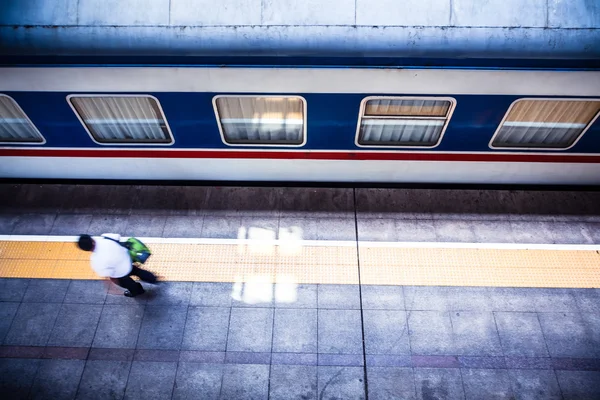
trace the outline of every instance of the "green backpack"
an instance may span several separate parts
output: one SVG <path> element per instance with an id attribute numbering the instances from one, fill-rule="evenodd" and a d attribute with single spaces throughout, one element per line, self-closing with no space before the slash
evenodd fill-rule
<path id="1" fill-rule="evenodd" d="M 133 262 L 137 262 L 141 264 L 144 264 L 151 254 L 150 250 L 143 242 L 136 238 L 132 237 L 127 240 L 127 241 L 123 243 L 123 246 L 128 249 L 130 255 Z"/>
<path id="2" fill-rule="evenodd" d="M 135 237 L 131 237 L 124 242 L 121 242 L 111 238 L 104 236 L 104 238 L 116 242 L 127 249 L 131 258 L 132 262 L 136 263 L 144 264 L 147 260 L 151 254 L 150 249 L 141 241 Z"/>

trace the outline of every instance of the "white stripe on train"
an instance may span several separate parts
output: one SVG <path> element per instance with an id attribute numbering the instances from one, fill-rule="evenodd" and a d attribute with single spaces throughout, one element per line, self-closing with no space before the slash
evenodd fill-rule
<path id="1" fill-rule="evenodd" d="M 320 93 L 418 94 L 454 95 L 469 94 L 531 96 L 597 96 L 600 91 L 600 71 L 541 71 L 453 69 L 380 69 L 356 68 L 248 68 L 226 67 L 221 68 L 197 67 L 184 68 L 172 67 L 33 67 L 0 68 L 0 92 L 10 91 L 84 93 L 119 93 L 186 92 L 286 94 Z"/>

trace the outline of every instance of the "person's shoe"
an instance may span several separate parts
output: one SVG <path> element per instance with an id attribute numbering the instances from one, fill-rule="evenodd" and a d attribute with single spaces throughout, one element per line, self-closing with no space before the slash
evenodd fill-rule
<path id="1" fill-rule="evenodd" d="M 124 296 L 127 297 L 134 297 L 141 294 L 145 293 L 145 290 L 142 289 L 141 291 L 135 294 L 134 295 L 131 291 L 127 290 L 124 292 Z"/>

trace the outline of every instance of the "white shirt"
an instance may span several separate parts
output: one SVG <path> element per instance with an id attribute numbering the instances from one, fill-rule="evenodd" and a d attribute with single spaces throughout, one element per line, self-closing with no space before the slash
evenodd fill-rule
<path id="1" fill-rule="evenodd" d="M 100 276 L 104 277 L 119 278 L 127 276 L 132 271 L 132 262 L 128 250 L 112 240 L 103 238 L 108 237 L 118 240 L 122 237 L 118 234 L 104 234 L 100 237 L 94 237 L 95 246 L 90 259 L 92 269 Z"/>

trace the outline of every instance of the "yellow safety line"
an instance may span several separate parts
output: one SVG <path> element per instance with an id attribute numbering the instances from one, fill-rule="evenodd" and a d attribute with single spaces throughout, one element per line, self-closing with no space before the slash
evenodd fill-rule
<path id="1" fill-rule="evenodd" d="M 359 244 L 361 280 L 362 284 L 401 285 L 543 287 L 600 288 L 600 255 L 594 250 L 546 250 L 447 248 L 407 248 L 378 246 Z M 341 284 L 355 284 L 359 283 L 357 248 L 345 246 L 305 246 L 242 244 L 151 244 L 153 255 L 145 266 L 166 281 L 250 282 L 314 284 L 318 283 Z M 89 253 L 80 250 L 71 242 L 24 242 L 0 241 L 0 277 L 68 279 L 99 279 L 89 267 Z"/>

